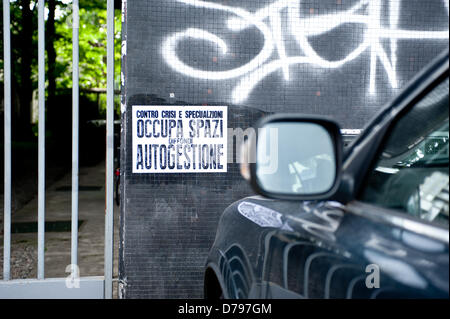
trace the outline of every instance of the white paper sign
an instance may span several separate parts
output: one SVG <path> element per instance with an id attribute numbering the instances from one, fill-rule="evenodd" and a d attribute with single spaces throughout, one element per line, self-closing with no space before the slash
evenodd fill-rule
<path id="1" fill-rule="evenodd" d="M 133 159 L 133 173 L 214 173 L 227 171 L 227 106 L 146 106 L 134 105 L 132 109 Z"/>

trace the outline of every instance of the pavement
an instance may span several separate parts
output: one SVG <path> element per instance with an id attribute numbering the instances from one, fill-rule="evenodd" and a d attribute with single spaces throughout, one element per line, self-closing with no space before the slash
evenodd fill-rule
<path id="1" fill-rule="evenodd" d="M 83 221 L 79 227 L 78 248 L 78 264 L 80 271 L 80 276 L 104 276 L 104 246 L 105 212 L 105 161 L 91 167 L 81 167 L 79 173 L 79 221 Z M 37 278 L 37 233 L 13 233 L 11 237 L 11 273 L 12 279 L 27 278 Z M 45 232 L 45 278 L 65 278 L 70 274 L 66 272 L 66 266 L 71 263 L 71 232 L 67 231 Z M 53 221 L 71 221 L 71 173 L 69 173 L 46 188 L 46 222 Z M 29 222 L 37 222 L 38 210 L 38 201 L 37 196 L 12 215 L 12 223 Z M 119 217 L 120 209 L 115 204 L 114 209 L 114 263 L 113 278 L 118 278 Z M 0 234 L 0 278 L 2 277 L 3 259 L 3 234 Z M 117 299 L 117 281 L 114 281 L 113 294 Z M 2 219 L 0 225 L 3 230 Z"/>

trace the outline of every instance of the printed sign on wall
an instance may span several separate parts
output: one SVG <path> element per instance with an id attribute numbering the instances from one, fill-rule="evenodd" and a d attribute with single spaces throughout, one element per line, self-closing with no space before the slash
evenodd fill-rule
<path id="1" fill-rule="evenodd" d="M 132 107 L 133 121 L 133 173 L 214 173 L 227 171 L 227 106 L 145 106 L 135 105 Z"/>

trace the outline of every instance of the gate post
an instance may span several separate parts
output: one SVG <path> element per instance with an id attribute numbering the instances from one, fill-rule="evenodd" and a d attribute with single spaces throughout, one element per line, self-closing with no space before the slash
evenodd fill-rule
<path id="1" fill-rule="evenodd" d="M 3 280 L 10 280 L 10 263 L 11 241 L 11 53 L 10 30 L 10 4 L 9 0 L 3 0 L 3 28 L 4 50 L 4 249 L 3 272 Z"/>
<path id="2" fill-rule="evenodd" d="M 113 214 L 114 210 L 113 193 L 113 181 L 114 159 L 114 0 L 107 0 L 107 118 L 106 123 L 107 129 L 106 146 L 107 150 L 106 159 L 106 200 L 105 223 L 105 267 L 104 271 L 105 281 L 105 298 L 112 299 L 113 254 Z"/>

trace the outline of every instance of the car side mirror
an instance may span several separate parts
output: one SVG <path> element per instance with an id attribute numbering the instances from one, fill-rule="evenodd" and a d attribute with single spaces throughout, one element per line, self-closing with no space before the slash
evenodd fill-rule
<path id="1" fill-rule="evenodd" d="M 251 135 L 243 145 L 241 152 L 241 175 L 248 180 L 256 192 L 270 198 L 301 200 L 315 200 L 328 198 L 334 194 L 339 186 L 341 171 L 342 143 L 339 126 L 333 121 L 323 118 L 316 118 L 294 115 L 276 115 L 265 118 L 258 123 L 256 132 Z"/>

